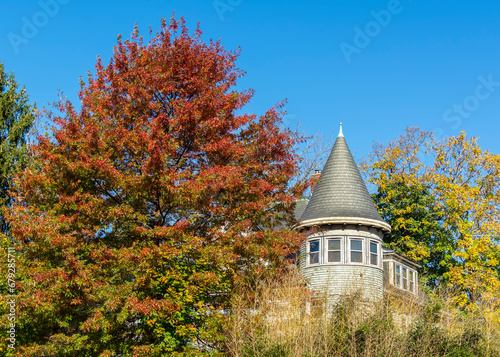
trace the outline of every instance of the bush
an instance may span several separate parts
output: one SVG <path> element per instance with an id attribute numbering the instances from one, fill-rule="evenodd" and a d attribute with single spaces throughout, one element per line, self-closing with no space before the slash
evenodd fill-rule
<path id="1" fill-rule="evenodd" d="M 238 300 L 234 302 L 234 309 L 226 329 L 226 344 L 222 347 L 229 356 L 248 357 L 278 356 L 282 357 L 331 356 L 336 357 L 365 356 L 417 357 L 426 356 L 460 357 L 471 356 L 499 356 L 500 349 L 496 342 L 500 336 L 499 330 L 490 329 L 486 332 L 485 318 L 476 312 L 466 312 L 455 309 L 451 303 L 453 299 L 436 296 L 421 304 L 389 294 L 378 304 L 360 302 L 357 294 L 342 298 L 335 306 L 328 305 L 324 297 L 314 295 L 306 287 L 298 271 L 291 270 L 283 277 L 264 282 L 256 288 L 243 289 Z"/>

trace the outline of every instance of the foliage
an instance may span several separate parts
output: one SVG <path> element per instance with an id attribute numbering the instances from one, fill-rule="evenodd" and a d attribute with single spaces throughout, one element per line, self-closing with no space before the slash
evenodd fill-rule
<path id="1" fill-rule="evenodd" d="M 56 126 L 50 137 L 41 137 L 34 149 L 35 163 L 21 173 L 16 183 L 15 202 L 9 217 L 19 253 L 18 312 L 18 351 L 26 355 L 131 356 L 196 355 L 216 355 L 221 338 L 220 329 L 235 288 L 242 281 L 256 281 L 288 264 L 281 258 L 296 250 L 302 238 L 297 232 L 272 229 L 283 223 L 283 212 L 291 213 L 293 199 L 304 187 L 290 187 L 289 183 L 297 169 L 296 144 L 301 140 L 295 133 L 280 128 L 282 103 L 260 116 L 236 113 L 251 99 L 252 91 L 239 92 L 231 88 L 244 73 L 234 66 L 238 53 L 225 51 L 218 42 L 203 43 L 199 28 L 190 36 L 183 20 L 177 21 L 172 18 L 169 24 L 163 21 L 160 31 L 146 44 L 135 29 L 130 40 L 119 40 L 109 64 L 105 66 L 98 59 L 95 76 L 89 75 L 88 84 L 82 83 L 80 94 L 82 106 L 78 112 L 68 100 L 59 102 L 60 114 L 48 114 Z"/>
<path id="2" fill-rule="evenodd" d="M 302 284 L 300 273 L 296 271 L 291 271 L 279 280 L 267 281 L 265 285 L 255 288 L 249 287 L 245 294 L 240 294 L 240 299 L 235 302 L 233 318 L 226 330 L 229 356 L 282 356 L 286 357 L 309 356 L 347 357 L 356 356 L 389 356 L 394 357 L 447 356 L 500 356 L 499 329 L 491 330 L 484 326 L 484 314 L 460 311 L 453 304 L 453 300 L 448 296 L 434 294 L 428 301 L 419 303 L 389 294 L 385 295 L 384 300 L 378 303 L 363 303 L 355 293 L 350 296 L 345 296 L 335 305 L 328 305 L 327 297 L 313 294 Z M 306 306 L 318 306 L 323 308 L 315 309 Z"/>
<path id="3" fill-rule="evenodd" d="M 369 160 L 363 167 L 370 180 L 377 188 L 375 200 L 385 218 L 392 224 L 393 232 L 388 245 L 411 258 L 423 262 L 431 284 L 450 283 L 462 293 L 456 302 L 474 308 L 480 300 L 498 301 L 500 286 L 499 264 L 500 260 L 500 242 L 498 233 L 500 229 L 500 156 L 480 149 L 476 138 L 468 138 L 463 132 L 458 136 L 445 139 L 439 142 L 435 141 L 432 133 L 409 127 L 404 135 L 385 146 L 378 144 Z"/>
<path id="4" fill-rule="evenodd" d="M 21 88 L 16 81 L 13 73 L 9 74 L 5 72 L 4 64 L 0 62 L 0 206 L 5 206 L 10 204 L 10 199 L 8 192 L 12 183 L 12 178 L 17 171 L 25 165 L 27 157 L 26 137 L 33 124 L 35 116 L 35 109 L 34 105 L 29 104 L 29 99 L 25 87 Z M 8 227 L 2 215 L 0 218 L 0 232 L 7 233 Z"/>
<path id="5" fill-rule="evenodd" d="M 11 197 L 8 190 L 12 188 L 14 175 L 26 165 L 28 160 L 26 140 L 35 118 L 35 106 L 30 104 L 26 89 L 18 85 L 13 73 L 6 73 L 4 64 L 0 62 L 0 208 L 4 209 L 11 205 Z M 13 246 L 9 235 L 9 226 L 4 217 L 3 210 L 0 214 L 0 253 L 2 257 L 2 271 L 5 275 L 0 280 L 0 296 L 8 298 L 0 300 L 0 310 L 5 319 L 10 308 L 7 304 L 10 294 L 8 276 L 12 271 L 6 262 L 16 258 L 9 254 L 15 253 L 8 249 Z M 1 335 L 0 353 L 5 353 L 7 348 L 6 333 Z M 4 331 L 9 330 L 5 327 Z"/>
<path id="6" fill-rule="evenodd" d="M 452 236 L 442 225 L 443 215 L 436 206 L 436 201 L 430 193 L 429 188 L 422 184 L 406 184 L 402 182 L 397 182 L 399 178 L 393 177 L 394 179 L 377 188 L 377 193 L 372 195 L 381 215 L 392 227 L 392 233 L 383 239 L 385 246 L 407 256 L 412 259 L 423 262 L 423 268 L 420 273 L 426 277 L 427 284 L 434 287 L 438 286 L 446 270 L 446 266 L 451 258 L 450 252 L 454 248 Z"/>

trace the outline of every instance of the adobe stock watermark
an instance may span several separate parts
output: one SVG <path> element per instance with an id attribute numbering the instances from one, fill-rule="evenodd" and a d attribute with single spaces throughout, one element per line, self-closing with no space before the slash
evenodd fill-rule
<path id="1" fill-rule="evenodd" d="M 244 0 L 213 0 L 212 4 L 218 16 L 221 21 L 224 21 L 224 13 L 229 12 L 227 11 L 232 12 L 236 6 L 240 5 L 243 1 Z"/>
<path id="2" fill-rule="evenodd" d="M 41 10 L 35 12 L 32 16 L 28 17 L 24 16 L 21 19 L 22 23 L 20 32 L 9 32 L 7 36 L 12 47 L 15 53 L 19 53 L 20 46 L 27 43 L 38 34 L 39 30 L 47 25 L 50 19 L 56 16 L 59 12 L 60 6 L 69 3 L 70 0 L 41 0 L 37 2 Z"/>
<path id="3" fill-rule="evenodd" d="M 359 26 L 354 27 L 354 37 L 352 43 L 342 42 L 340 44 L 340 48 L 347 63 L 351 63 L 353 54 L 358 54 L 371 43 L 372 39 L 376 37 L 381 33 L 382 29 L 388 26 L 391 22 L 394 16 L 402 12 L 403 8 L 399 0 L 390 0 L 387 4 L 386 9 L 378 10 L 380 11 L 371 10 L 370 14 L 373 19 L 367 22 L 363 28 L 357 27 Z"/>
<path id="4" fill-rule="evenodd" d="M 7 304 L 9 307 L 8 319 L 9 323 L 7 326 L 7 334 L 8 348 L 15 349 L 16 337 L 16 305 L 15 284 L 16 265 L 15 248 L 10 246 L 7 251 L 7 282 L 8 290 L 9 294 L 6 296 L 7 300 Z"/>
<path id="5" fill-rule="evenodd" d="M 455 123 L 451 128 L 456 129 L 462 124 L 463 119 L 466 119 L 470 117 L 471 113 L 475 112 L 479 108 L 482 101 L 489 99 L 491 95 L 495 92 L 496 88 L 500 86 L 500 81 L 494 81 L 491 73 L 486 78 L 482 75 L 477 78 L 479 83 L 476 87 L 473 94 L 464 98 L 462 102 L 454 103 L 451 108 L 447 109 L 443 114 L 443 120 L 448 123 Z"/>

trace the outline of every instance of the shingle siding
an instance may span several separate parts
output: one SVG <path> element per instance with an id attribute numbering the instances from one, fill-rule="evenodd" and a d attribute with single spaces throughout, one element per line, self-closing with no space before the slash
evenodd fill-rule
<path id="1" fill-rule="evenodd" d="M 343 264 L 341 265 L 322 265 L 302 268 L 303 276 L 308 280 L 311 289 L 319 293 L 328 293 L 328 295 L 342 295 L 359 293 L 363 299 L 373 301 L 381 301 L 383 292 L 383 269 L 368 266 Z"/>
<path id="2" fill-rule="evenodd" d="M 378 301 L 382 298 L 383 288 L 382 249 L 382 231 L 368 227 L 347 225 L 348 226 L 333 226 L 328 229 L 326 228 L 310 235 L 300 250 L 300 267 L 304 276 L 313 290 L 319 293 L 324 293 L 328 292 L 328 295 L 342 295 L 354 292 L 359 289 L 363 299 L 373 301 Z M 337 263 L 328 263 L 326 260 L 327 255 L 325 251 L 328 239 L 341 239 L 342 243 L 342 249 L 341 262 Z M 349 263 L 350 254 L 349 243 L 351 239 L 362 240 L 364 245 L 364 249 L 363 264 Z M 309 265 L 307 261 L 307 243 L 312 240 L 320 240 L 320 253 L 319 265 Z M 378 266 L 370 265 L 369 246 L 370 241 L 378 243 Z"/>

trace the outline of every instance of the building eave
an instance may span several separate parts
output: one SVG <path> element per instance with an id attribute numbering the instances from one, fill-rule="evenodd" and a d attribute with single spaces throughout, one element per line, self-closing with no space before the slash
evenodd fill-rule
<path id="1" fill-rule="evenodd" d="M 392 227 L 387 223 L 382 221 L 371 219 L 366 218 L 350 217 L 326 217 L 324 218 L 319 218 L 302 221 L 296 226 L 296 230 L 297 229 L 308 227 L 319 226 L 330 224 L 339 224 L 360 225 L 368 227 L 372 227 L 381 229 L 385 233 L 390 233 Z"/>

